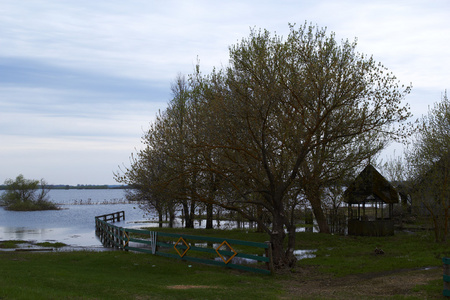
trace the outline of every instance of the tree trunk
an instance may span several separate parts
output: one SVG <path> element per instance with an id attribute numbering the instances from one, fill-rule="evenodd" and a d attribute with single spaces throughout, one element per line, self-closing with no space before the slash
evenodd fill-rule
<path id="1" fill-rule="evenodd" d="M 185 228 L 194 228 L 193 218 L 192 220 L 191 215 L 189 208 L 188 202 L 189 201 L 185 200 L 182 202 L 184 215 L 185 224 Z"/>
<path id="2" fill-rule="evenodd" d="M 330 233 L 329 227 L 327 222 L 326 217 L 321 205 L 320 193 L 320 189 L 318 187 L 314 186 L 310 186 L 305 190 L 306 196 L 306 197 L 309 201 L 311 205 L 315 218 L 319 227 L 320 234 L 321 233 Z"/>
<path id="3" fill-rule="evenodd" d="M 162 228 L 163 220 L 163 214 L 161 210 L 158 210 L 159 227 L 160 228 Z"/>
<path id="4" fill-rule="evenodd" d="M 210 203 L 208 203 L 206 209 L 207 213 L 206 224 L 206 229 L 213 229 L 213 205 Z"/>
<path id="5" fill-rule="evenodd" d="M 191 216 L 189 216 L 191 227 L 186 227 L 189 228 L 194 228 L 195 212 L 195 202 L 196 201 L 192 200 L 190 202 L 190 208 L 189 215 Z"/>
<path id="6" fill-rule="evenodd" d="M 295 243 L 295 227 L 293 231 L 291 227 L 289 230 L 288 248 L 285 250 L 283 246 L 286 235 L 284 229 L 284 225 L 282 217 L 280 216 L 274 216 L 272 231 L 270 235 L 272 248 L 272 254 L 273 264 L 276 269 L 281 269 L 291 267 L 296 263 L 296 259 L 293 254 Z"/>
<path id="7" fill-rule="evenodd" d="M 296 227 L 292 224 L 288 229 L 288 246 L 285 254 L 289 262 L 289 267 L 293 267 L 295 264 L 297 260 L 297 259 L 294 254 L 295 247 L 296 233 Z"/>
<path id="8" fill-rule="evenodd" d="M 169 210 L 169 227 L 172 228 L 173 228 L 175 219 L 175 212 L 174 207 L 173 205 L 169 205 L 168 212 Z"/>

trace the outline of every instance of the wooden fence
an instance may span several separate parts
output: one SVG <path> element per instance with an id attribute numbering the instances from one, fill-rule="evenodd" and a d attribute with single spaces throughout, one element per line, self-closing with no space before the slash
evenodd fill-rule
<path id="1" fill-rule="evenodd" d="M 443 260 L 443 283 L 443 295 L 447 297 L 450 297 L 450 257 L 444 257 Z"/>
<path id="2" fill-rule="evenodd" d="M 120 220 L 119 215 L 125 218 L 124 212 L 118 212 L 107 215 L 104 215 L 95 217 L 96 233 L 102 243 L 106 247 L 112 247 L 128 251 L 134 251 L 141 252 L 189 261 L 237 269 L 265 274 L 271 274 L 273 270 L 271 247 L 269 242 L 262 243 L 239 240 L 181 234 L 168 233 L 138 229 L 127 228 L 116 226 L 107 221 L 111 221 Z"/>
<path id="3" fill-rule="evenodd" d="M 116 221 L 120 222 L 122 220 L 120 219 L 125 220 L 125 213 L 124 211 L 121 211 L 113 213 L 97 216 L 94 218 L 99 219 L 100 219 L 106 222 L 113 221 L 111 222 L 116 222 Z"/>

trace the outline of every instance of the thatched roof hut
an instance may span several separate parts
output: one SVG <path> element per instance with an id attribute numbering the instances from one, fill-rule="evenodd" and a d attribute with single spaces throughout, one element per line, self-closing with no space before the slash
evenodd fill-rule
<path id="1" fill-rule="evenodd" d="M 392 217 L 394 204 L 399 202 L 399 195 L 395 188 L 371 165 L 368 165 L 356 178 L 349 186 L 344 193 L 342 200 L 348 204 L 348 234 L 353 235 L 373 235 L 377 236 L 388 235 L 392 235 L 394 232 Z M 384 214 L 384 206 L 388 204 L 388 214 Z M 366 204 L 369 204 L 366 209 Z M 356 205 L 356 210 L 353 209 Z"/>
<path id="2" fill-rule="evenodd" d="M 370 202 L 381 201 L 387 204 L 394 203 L 398 203 L 398 193 L 394 187 L 371 165 L 368 165 L 356 178 L 349 186 L 344 193 L 344 202 L 351 204 L 361 204 L 365 202 Z"/>

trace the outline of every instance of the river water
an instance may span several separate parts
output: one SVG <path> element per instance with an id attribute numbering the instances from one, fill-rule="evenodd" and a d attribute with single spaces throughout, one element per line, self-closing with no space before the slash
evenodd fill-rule
<path id="1" fill-rule="evenodd" d="M 58 204 L 60 210 L 24 212 L 8 211 L 0 206 L 0 240 L 24 240 L 36 242 L 62 242 L 73 247 L 92 248 L 103 247 L 95 235 L 95 216 L 106 214 L 118 211 L 125 211 L 125 221 L 117 222 L 116 225 L 126 227 L 131 227 L 152 226 L 148 221 L 156 220 L 156 215 L 145 211 L 139 208 L 138 204 L 128 204 L 125 200 L 125 191 L 121 189 L 83 190 L 50 190 L 49 195 L 51 201 Z"/>

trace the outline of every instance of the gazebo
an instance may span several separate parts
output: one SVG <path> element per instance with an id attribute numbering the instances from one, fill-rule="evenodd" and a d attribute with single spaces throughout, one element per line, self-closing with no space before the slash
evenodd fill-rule
<path id="1" fill-rule="evenodd" d="M 399 202 L 399 196 L 396 190 L 370 163 L 356 178 L 349 186 L 344 193 L 343 197 L 343 201 L 347 203 L 348 207 L 348 235 L 381 236 L 394 235 L 393 212 L 393 208 L 394 204 Z"/>

